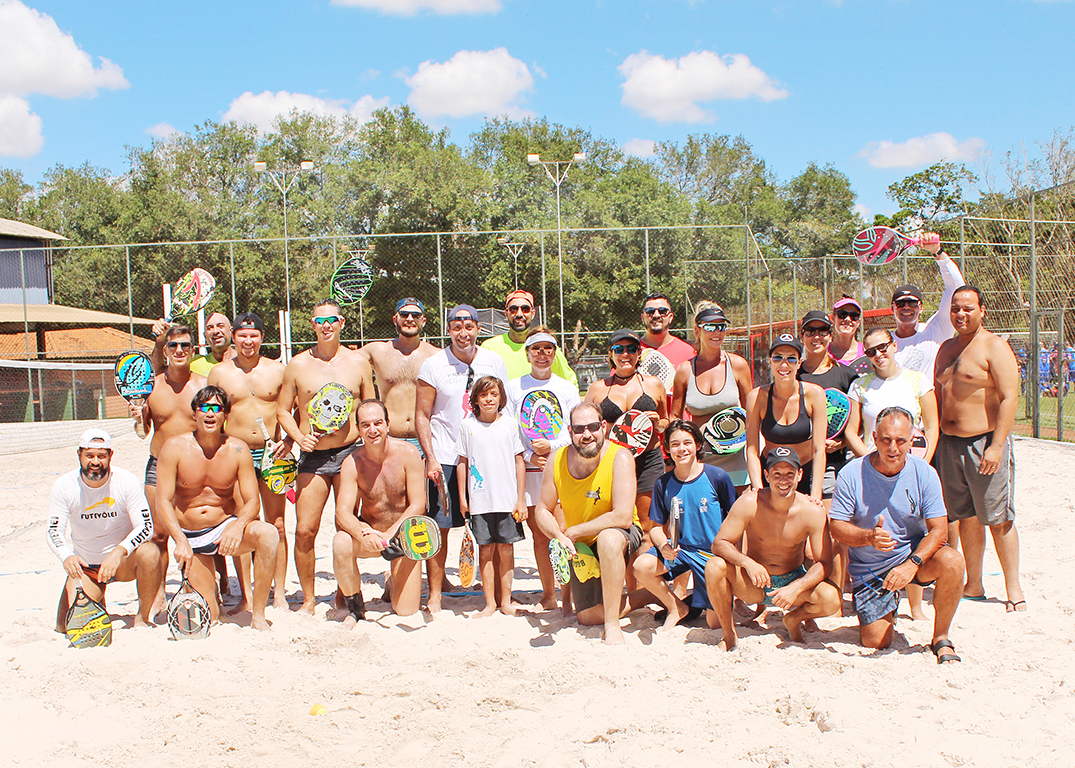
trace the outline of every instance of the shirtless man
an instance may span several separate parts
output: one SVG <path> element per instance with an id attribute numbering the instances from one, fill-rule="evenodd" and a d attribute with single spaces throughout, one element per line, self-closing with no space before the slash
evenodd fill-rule
<path id="1" fill-rule="evenodd" d="M 218 386 L 227 393 L 231 402 L 231 410 L 225 426 L 225 433 L 246 443 L 250 449 L 256 470 L 260 467 L 265 449 L 265 442 L 255 420 L 261 417 L 271 438 L 279 440 L 277 424 L 277 403 L 284 376 L 284 365 L 278 361 L 261 357 L 260 350 L 264 337 L 264 326 L 260 317 L 252 313 L 242 313 L 235 318 L 233 334 L 237 355 L 213 367 L 209 374 L 208 385 Z M 279 542 L 273 580 L 275 585 L 273 605 L 277 608 L 286 608 L 287 540 L 284 525 L 286 496 L 272 492 L 258 471 L 258 488 L 265 521 L 277 527 Z M 248 610 L 248 567 L 244 567 L 241 576 L 244 600 L 234 611 Z M 293 442 L 289 436 L 276 445 L 274 455 L 278 457 L 290 453 Z"/>
<path id="2" fill-rule="evenodd" d="M 416 298 L 408 297 L 398 301 L 392 320 L 397 330 L 397 338 L 391 341 L 376 341 L 368 343 L 358 351 L 371 363 L 379 394 L 389 415 L 390 436 L 410 441 L 415 447 L 419 447 L 414 420 L 415 391 L 418 374 L 423 362 L 440 350 L 420 337 L 426 324 L 423 303 Z"/>
<path id="3" fill-rule="evenodd" d="M 223 425 L 231 407 L 227 394 L 219 387 L 207 386 L 197 392 L 190 403 L 195 423 L 194 432 L 171 437 L 162 447 L 158 472 L 158 502 L 161 525 L 175 543 L 175 559 L 194 587 L 209 603 L 213 620 L 218 620 L 220 608 L 215 589 L 213 555 L 233 556 L 254 552 L 254 590 L 251 611 L 251 626 L 260 630 L 270 629 L 264 613 L 276 560 L 278 534 L 273 526 L 258 519 L 257 480 L 249 449 L 243 440 L 223 434 Z"/>
<path id="4" fill-rule="evenodd" d="M 385 549 L 385 542 L 393 538 L 403 518 L 426 513 L 425 467 L 417 448 L 389 435 L 391 429 L 388 409 L 378 400 L 366 400 L 355 409 L 358 429 L 363 442 L 344 462 L 340 475 L 340 489 L 336 496 L 336 525 L 338 531 L 333 541 L 334 572 L 346 605 L 345 625 L 352 626 L 365 616 L 357 558 L 377 557 Z M 392 611 L 401 616 L 409 616 L 419 611 L 421 598 L 421 568 L 418 562 L 400 556 L 391 562 L 390 591 Z"/>
<path id="5" fill-rule="evenodd" d="M 145 473 L 145 493 L 153 515 L 154 529 L 153 543 L 159 548 L 160 580 L 155 601 L 155 612 L 163 611 L 165 597 L 164 586 L 168 565 L 168 534 L 162 525 L 156 509 L 157 465 L 162 446 L 171 437 L 193 431 L 195 423 L 190 406 L 191 399 L 206 383 L 205 378 L 191 372 L 190 363 L 193 352 L 192 332 L 187 326 L 175 325 L 164 330 L 160 335 L 165 364 L 164 370 L 156 375 L 152 392 L 141 406 L 131 403 L 129 414 L 144 425 L 144 434 L 149 435 L 148 425 L 152 425 L 152 436 L 150 454 Z"/>
<path id="6" fill-rule="evenodd" d="M 306 406 L 323 385 L 332 382 L 348 387 L 357 402 L 373 396 L 372 370 L 367 359 L 358 352 L 341 345 L 341 336 L 345 323 L 339 304 L 328 298 L 315 305 L 311 322 L 316 338 L 316 345 L 292 358 L 286 367 L 277 405 L 277 418 L 281 428 L 301 449 L 297 486 L 295 552 L 295 565 L 303 595 L 302 611 L 312 615 L 315 607 L 315 558 L 314 545 L 330 490 L 339 493 L 339 470 L 359 439 L 354 419 L 350 417 L 338 431 L 324 435 L 314 434 Z"/>
<path id="7" fill-rule="evenodd" d="M 982 568 L 985 545 L 985 526 L 989 526 L 1005 580 L 1007 612 L 1027 610 L 1019 579 L 1018 538 L 1014 523 L 1014 459 L 1010 434 L 1017 408 L 1020 382 L 1018 364 L 1009 344 L 983 328 L 984 309 L 979 289 L 964 285 L 955 290 L 950 307 L 951 320 L 957 335 L 943 344 L 937 354 L 935 388 L 938 398 L 941 431 L 935 460 L 940 476 L 950 525 L 949 538 L 960 541 L 966 561 L 967 582 L 962 595 L 969 599 L 984 599 Z"/>
<path id="8" fill-rule="evenodd" d="M 708 626 L 723 629 L 722 649 L 731 651 L 736 645 L 737 639 L 732 612 L 733 596 L 748 602 L 774 606 L 784 610 L 783 623 L 793 641 L 803 642 L 803 621 L 836 614 L 842 605 L 839 591 L 829 580 L 832 568 L 832 547 L 825 510 L 795 489 L 803 476 L 797 452 L 785 446 L 777 446 L 766 456 L 765 475 L 768 487 L 754 493 L 745 494 L 733 504 L 713 543 L 713 555 L 705 567 L 706 587 L 713 610 L 707 612 Z M 817 559 L 807 569 L 805 559 L 807 541 Z M 746 550 L 741 552 L 738 545 L 746 533 Z"/>

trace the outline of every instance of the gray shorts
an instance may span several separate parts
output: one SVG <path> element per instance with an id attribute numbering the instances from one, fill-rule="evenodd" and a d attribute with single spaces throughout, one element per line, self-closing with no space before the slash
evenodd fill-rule
<path id="1" fill-rule="evenodd" d="M 463 527 L 465 521 L 460 510 L 459 493 L 457 478 L 457 464 L 440 464 L 446 488 L 450 509 L 446 510 L 441 509 L 438 486 L 435 482 L 427 479 L 427 515 L 435 520 L 440 529 L 447 529 Z"/>
<path id="2" fill-rule="evenodd" d="M 584 582 L 579 581 L 572 567 L 571 576 L 571 595 L 576 613 L 591 607 L 602 604 L 602 587 L 600 578 L 592 578 Z M 621 532 L 627 541 L 627 545 L 624 555 L 628 563 L 641 546 L 643 535 L 642 529 L 638 525 L 632 524 L 628 529 L 610 529 Z M 595 556 L 600 560 L 595 543 L 593 547 Z"/>
<path id="3" fill-rule="evenodd" d="M 151 486 L 155 487 L 157 480 L 157 468 L 158 458 L 154 456 L 150 455 L 146 465 L 144 485 Z"/>
<path id="4" fill-rule="evenodd" d="M 513 544 L 523 540 L 524 536 L 522 524 L 514 519 L 512 513 L 495 512 L 491 513 L 475 514 L 470 517 L 470 525 L 476 543 L 480 546 L 495 544 Z"/>
<path id="5" fill-rule="evenodd" d="M 359 443 L 356 442 L 334 448 L 324 449 L 307 452 L 301 452 L 298 464 L 298 473 L 332 477 L 340 473 L 344 460 L 355 450 Z"/>
<path id="6" fill-rule="evenodd" d="M 954 437 L 941 432 L 934 461 L 941 481 L 944 500 L 950 522 L 976 516 L 982 524 L 989 526 L 1015 520 L 1014 499 L 1014 461 L 1011 437 L 1006 441 L 1000 462 L 995 473 L 991 475 L 981 475 L 977 469 L 982 455 L 992 442 L 992 433 L 971 437 Z"/>

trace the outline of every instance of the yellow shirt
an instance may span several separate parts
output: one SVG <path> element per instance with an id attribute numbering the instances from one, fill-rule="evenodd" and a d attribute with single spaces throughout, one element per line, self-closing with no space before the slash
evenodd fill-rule
<path id="1" fill-rule="evenodd" d="M 559 449 L 554 457 L 554 481 L 565 519 L 566 527 L 571 527 L 594 519 L 612 510 L 612 490 L 614 457 L 621 447 L 607 442 L 608 448 L 594 472 L 582 479 L 573 478 L 568 468 L 567 453 L 570 446 Z M 580 541 L 591 545 L 597 540 L 595 536 Z M 637 509 L 633 509 L 633 523 L 639 524 Z"/>
<path id="2" fill-rule="evenodd" d="M 211 369 L 219 363 L 215 358 L 211 352 L 206 354 L 194 356 L 191 361 L 190 368 L 192 372 L 207 378 Z"/>

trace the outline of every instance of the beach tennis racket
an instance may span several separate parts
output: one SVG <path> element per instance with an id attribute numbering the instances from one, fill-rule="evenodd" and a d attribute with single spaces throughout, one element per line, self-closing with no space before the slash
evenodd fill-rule
<path id="1" fill-rule="evenodd" d="M 77 587 L 74 600 L 67 613 L 65 633 L 71 647 L 77 648 L 108 647 L 112 640 L 111 619 L 104 606 L 88 596 L 81 587 Z"/>
<path id="2" fill-rule="evenodd" d="M 645 375 L 655 376 L 660 379 L 666 391 L 671 391 L 675 375 L 675 368 L 669 359 L 656 349 L 648 348 L 643 348 L 639 360 L 638 370 Z"/>
<path id="3" fill-rule="evenodd" d="M 827 418 L 826 439 L 835 439 L 844 429 L 848 421 L 850 410 L 850 400 L 846 393 L 834 388 L 825 388 L 826 402 L 826 414 Z"/>
<path id="4" fill-rule="evenodd" d="M 152 391 L 154 378 L 153 366 L 149 357 L 142 352 L 132 351 L 121 356 L 115 361 L 114 375 L 115 385 L 120 395 L 129 403 L 141 406 Z M 135 430 L 141 439 L 147 435 L 141 418 L 135 421 Z"/>
<path id="5" fill-rule="evenodd" d="M 519 418 L 524 433 L 530 440 L 541 439 L 552 440 L 560 434 L 564 426 L 564 414 L 559 400 L 554 393 L 548 390 L 535 390 L 526 394 L 521 403 Z"/>
<path id="6" fill-rule="evenodd" d="M 437 473 L 437 479 L 436 483 L 437 487 L 439 507 L 441 514 L 449 516 L 451 510 L 450 499 L 444 472 Z"/>
<path id="7" fill-rule="evenodd" d="M 348 420 L 354 407 L 354 396 L 350 389 L 340 384 L 333 382 L 329 382 L 320 388 L 306 406 L 312 428 L 317 432 L 323 434 L 330 434 L 340 430 Z"/>
<path id="8" fill-rule="evenodd" d="M 883 226 L 874 226 L 861 231 L 855 235 L 852 241 L 852 252 L 860 262 L 866 265 L 882 265 L 893 261 L 919 245 L 937 243 L 940 239 L 939 235 L 927 232 L 917 236 L 906 235 L 892 228 Z"/>
<path id="9" fill-rule="evenodd" d="M 566 546 L 556 538 L 550 540 L 549 549 L 549 555 L 555 578 L 561 586 L 568 584 L 570 580 L 571 572 L 570 566 L 571 556 L 570 552 Z"/>
<path id="10" fill-rule="evenodd" d="M 461 586 L 465 588 L 470 586 L 474 583 L 475 575 L 475 554 L 476 544 L 468 521 L 464 524 L 462 541 L 460 549 L 458 570 L 460 579 Z"/>
<path id="11" fill-rule="evenodd" d="M 195 639 L 208 638 L 212 617 L 209 604 L 203 596 L 192 586 L 184 573 L 180 588 L 169 600 L 167 606 L 167 624 L 174 640 Z"/>
<path id="12" fill-rule="evenodd" d="M 673 550 L 678 549 L 682 531 L 683 501 L 678 497 L 672 498 L 672 506 L 669 524 L 669 544 Z"/>
<path id="13" fill-rule="evenodd" d="M 170 306 L 166 308 L 166 320 L 170 322 L 174 317 L 189 314 L 205 308 L 211 299 L 216 287 L 216 281 L 205 269 L 195 268 L 180 278 L 173 287 L 172 292 Z"/>
<path id="14" fill-rule="evenodd" d="M 612 426 L 609 436 L 611 441 L 629 450 L 634 456 L 638 456 L 646 450 L 652 438 L 654 430 L 652 420 L 645 412 L 633 409 L 624 413 Z"/>
<path id="15" fill-rule="evenodd" d="M 600 577 L 600 567 L 598 559 L 589 545 L 577 542 L 576 545 L 576 555 L 570 562 L 576 578 L 581 582 L 585 582 L 591 579 Z"/>
<path id="16" fill-rule="evenodd" d="M 924 459 L 928 449 L 928 442 L 924 432 L 916 427 L 912 430 L 911 446 L 910 451 L 911 455 Z"/>
<path id="17" fill-rule="evenodd" d="M 746 433 L 747 415 L 744 409 L 738 406 L 732 406 L 717 413 L 705 424 L 702 430 L 703 438 L 716 455 L 730 455 L 740 451 L 746 446 Z"/>
<path id="18" fill-rule="evenodd" d="M 441 537 L 436 523 L 432 518 L 425 516 L 411 516 L 403 520 L 392 540 L 384 542 L 385 548 L 381 554 L 383 558 L 390 561 L 404 556 L 411 560 L 418 561 L 428 560 L 439 552 L 441 545 Z"/>
<path id="19" fill-rule="evenodd" d="M 372 284 L 373 275 L 369 265 L 362 257 L 355 257 L 346 261 L 338 267 L 332 276 L 330 286 L 332 298 L 342 307 L 357 304 L 363 299 Z"/>
<path id="20" fill-rule="evenodd" d="M 289 486 L 293 484 L 297 478 L 297 462 L 290 453 L 276 459 L 273 455 L 276 445 L 271 439 L 266 426 L 262 417 L 258 416 L 254 419 L 265 444 L 260 464 L 257 468 L 270 491 L 277 495 L 285 494 Z"/>
<path id="21" fill-rule="evenodd" d="M 874 371 L 869 357 L 863 355 L 846 364 L 853 372 L 859 376 L 864 376 Z"/>

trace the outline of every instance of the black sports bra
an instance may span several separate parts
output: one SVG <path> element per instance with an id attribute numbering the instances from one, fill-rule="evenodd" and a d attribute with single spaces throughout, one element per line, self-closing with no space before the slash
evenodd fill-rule
<path id="1" fill-rule="evenodd" d="M 799 410 L 795 421 L 787 425 L 779 424 L 775 419 L 773 413 L 773 385 L 769 387 L 767 407 L 766 413 L 761 422 L 761 433 L 765 437 L 767 444 L 788 446 L 801 444 L 811 439 L 812 433 L 812 423 L 806 409 L 802 383 L 798 384 L 799 394 Z"/>
<path id="2" fill-rule="evenodd" d="M 600 403 L 601 418 L 611 425 L 615 422 L 623 415 L 624 411 L 621 407 L 606 396 Z M 647 393 L 643 393 L 628 410 L 656 411 L 657 407 L 657 403 Z"/>

